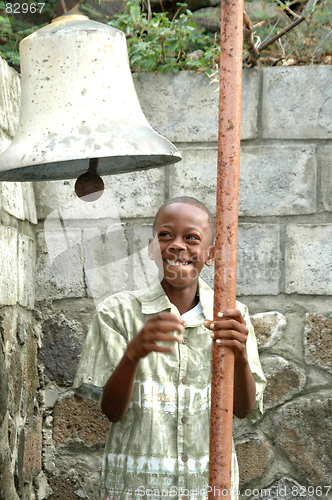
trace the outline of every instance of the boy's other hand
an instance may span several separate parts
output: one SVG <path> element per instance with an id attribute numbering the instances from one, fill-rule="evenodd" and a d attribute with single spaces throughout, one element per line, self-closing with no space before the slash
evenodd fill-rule
<path id="1" fill-rule="evenodd" d="M 235 355 L 235 363 L 247 363 L 248 359 L 246 347 L 247 338 L 249 331 L 246 327 L 246 323 L 240 311 L 234 309 L 230 309 L 218 314 L 218 319 L 215 321 L 205 321 L 204 326 L 212 331 L 211 336 L 216 342 L 218 345 L 233 348 Z"/>
<path id="2" fill-rule="evenodd" d="M 182 333 L 184 330 L 184 320 L 178 316 L 167 312 L 161 312 L 149 319 L 143 328 L 134 338 L 130 343 L 127 348 L 126 354 L 131 361 L 136 361 L 146 356 L 151 352 L 155 352 L 174 353 L 174 347 L 164 347 L 157 344 L 157 341 L 170 342 L 174 342 L 176 341 L 182 343 L 182 337 L 179 335 L 169 333 L 176 331 Z"/>

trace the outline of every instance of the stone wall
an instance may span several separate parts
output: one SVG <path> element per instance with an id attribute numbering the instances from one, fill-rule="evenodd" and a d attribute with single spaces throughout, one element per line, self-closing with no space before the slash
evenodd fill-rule
<path id="1" fill-rule="evenodd" d="M 37 362 L 37 352 L 40 345 L 40 337 L 38 327 L 33 317 L 35 301 L 35 275 L 36 245 L 35 234 L 37 219 L 34 192 L 31 183 L 0 183 L 0 348 L 0 500 L 10 500 L 43 498 L 47 487 L 47 480 L 42 468 L 42 441 L 43 405 L 40 389 L 43 382 Z M 0 152 L 7 147 L 14 134 L 18 121 L 20 94 L 20 76 L 0 58 Z"/>
<path id="2" fill-rule="evenodd" d="M 332 203 L 331 158 L 332 148 L 331 67 L 244 69 L 243 86 L 238 263 L 238 296 L 250 309 L 260 348 L 261 358 L 268 380 L 263 418 L 257 421 L 234 420 L 234 433 L 240 467 L 242 498 L 319 498 L 332 498 L 331 416 L 332 258 Z M 27 419 L 18 425 L 10 406 L 13 400 L 11 390 L 1 391 L 1 412 L 14 421 L 16 436 L 24 424 L 36 434 L 25 439 L 36 449 L 29 456 L 34 466 L 29 469 L 28 458 L 23 468 L 39 479 L 34 485 L 36 498 L 71 500 L 78 498 L 97 500 L 100 462 L 108 424 L 95 403 L 79 399 L 70 390 L 91 315 L 97 303 L 107 294 L 143 286 L 154 273 L 154 265 L 147 257 L 147 244 L 154 215 L 161 203 L 170 197 L 185 194 L 200 198 L 214 213 L 217 151 L 218 85 L 203 76 L 182 71 L 178 75 L 142 74 L 135 84 L 144 113 L 154 128 L 175 143 L 184 160 L 175 166 L 105 178 L 106 189 L 99 201 L 88 204 L 74 197 L 72 180 L 33 184 L 39 223 L 34 227 L 35 219 L 23 225 L 16 214 L 9 216 L 7 205 L 1 211 L 7 219 L 6 232 L 31 229 L 31 246 L 36 243 L 35 303 L 2 302 L 1 314 L 18 310 L 33 316 L 33 336 L 38 344 L 39 387 L 33 386 L 37 393 L 34 425 Z M 12 335 L 12 344 L 5 340 L 2 354 L 6 359 L 1 379 L 15 384 L 9 356 L 23 357 L 24 349 L 19 328 Z M 11 465 L 23 462 L 18 443 L 11 446 L 4 432 L 4 440 Z M 41 457 L 38 430 L 40 414 L 43 418 L 43 452 Z M 213 269 L 204 272 L 204 278 L 212 285 Z M 12 256 L 8 239 L 1 239 L 8 255 Z M 31 267 L 24 281 L 32 283 Z M 16 480 L 16 495 L 23 498 Z M 4 295 L 13 293 L 8 285 Z M 22 484 L 28 489 L 29 482 L 23 479 Z"/>

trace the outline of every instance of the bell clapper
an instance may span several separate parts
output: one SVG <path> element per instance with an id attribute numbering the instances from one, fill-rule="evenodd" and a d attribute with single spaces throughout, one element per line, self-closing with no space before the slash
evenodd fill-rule
<path id="1" fill-rule="evenodd" d="M 100 160 L 97 158 L 91 158 L 89 162 L 89 170 L 77 178 L 75 185 L 75 189 L 76 195 L 84 201 L 88 202 L 92 202 L 98 200 L 102 196 L 104 189 L 104 183 L 101 177 L 97 173 L 98 161 Z"/>

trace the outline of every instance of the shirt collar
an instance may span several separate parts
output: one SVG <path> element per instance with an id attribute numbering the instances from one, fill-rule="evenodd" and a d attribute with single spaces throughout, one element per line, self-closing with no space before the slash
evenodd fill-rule
<path id="1" fill-rule="evenodd" d="M 140 297 L 142 308 L 142 314 L 156 314 L 159 312 L 172 309 L 172 305 L 167 296 L 158 278 L 152 281 Z M 208 320 L 213 320 L 213 291 L 200 277 L 198 283 L 198 288 L 200 300 L 204 317 Z"/>

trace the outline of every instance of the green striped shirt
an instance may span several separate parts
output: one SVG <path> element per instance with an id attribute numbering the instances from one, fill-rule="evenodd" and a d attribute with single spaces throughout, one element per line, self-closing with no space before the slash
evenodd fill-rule
<path id="1" fill-rule="evenodd" d="M 133 396 L 127 413 L 121 421 L 111 424 L 105 450 L 102 469 L 101 500 L 125 500 L 144 499 L 153 500 L 206 498 L 208 493 L 210 399 L 212 340 L 209 331 L 202 323 L 207 319 L 213 320 L 213 292 L 203 280 L 199 279 L 199 294 L 202 313 L 185 324 L 184 343 L 175 345 L 175 354 L 152 353 L 141 359 L 135 381 Z M 156 281 L 146 290 L 120 293 L 110 297 L 98 306 L 90 327 L 73 387 L 77 394 L 100 401 L 103 387 L 123 356 L 128 344 L 143 327 L 148 319 L 159 312 L 166 311 L 179 315 L 177 308 L 171 304 L 160 283 Z M 256 406 L 248 417 L 257 418 L 261 416 L 263 391 L 266 383 L 259 360 L 255 336 L 246 305 L 237 302 L 236 307 L 241 311 L 249 329 L 247 348 L 250 367 L 256 382 Z M 233 500 L 236 496 L 239 482 L 237 462 L 233 443 L 231 488 Z"/>

